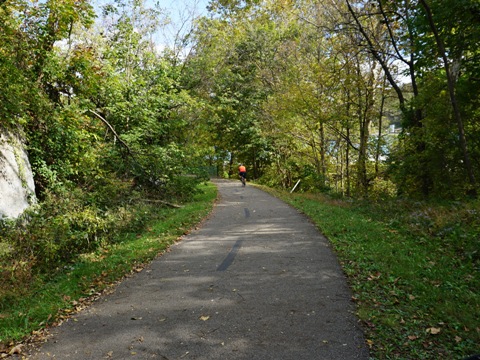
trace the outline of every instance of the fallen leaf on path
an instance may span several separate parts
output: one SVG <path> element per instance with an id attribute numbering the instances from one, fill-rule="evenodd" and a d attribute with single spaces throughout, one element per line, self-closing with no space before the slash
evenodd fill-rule
<path id="1" fill-rule="evenodd" d="M 210 316 L 206 315 L 201 315 L 199 319 L 203 321 L 205 321 L 209 320 Z"/>
<path id="2" fill-rule="evenodd" d="M 10 350 L 9 355 L 20 354 L 22 353 L 22 348 L 25 346 L 22 344 L 20 344 L 16 346 Z"/>

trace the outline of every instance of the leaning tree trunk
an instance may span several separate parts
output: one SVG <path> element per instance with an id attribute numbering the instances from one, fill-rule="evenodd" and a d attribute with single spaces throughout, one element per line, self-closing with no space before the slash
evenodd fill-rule
<path id="1" fill-rule="evenodd" d="M 448 88 L 454 115 L 457 125 L 459 136 L 461 149 L 462 151 L 466 170 L 471 187 L 469 193 L 475 196 L 477 195 L 476 186 L 476 180 L 471 162 L 466 139 L 464 126 L 455 93 L 455 84 L 450 68 L 445 47 L 442 40 L 439 35 L 437 28 L 433 20 L 432 12 L 429 6 L 425 0 L 420 0 L 420 2 L 425 9 L 430 27 L 434 34 L 439 53 L 443 61 L 447 79 Z"/>

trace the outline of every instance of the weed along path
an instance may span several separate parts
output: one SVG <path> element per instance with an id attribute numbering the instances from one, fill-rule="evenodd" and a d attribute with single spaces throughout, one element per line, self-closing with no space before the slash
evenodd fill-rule
<path id="1" fill-rule="evenodd" d="M 31 359 L 187 359 L 222 360 L 241 359 L 302 360 L 368 359 L 368 352 L 353 312 L 350 293 L 340 267 L 326 240 L 306 218 L 282 202 L 261 191 L 250 186 L 243 188 L 239 182 L 216 180 L 220 194 L 220 199 L 209 219 L 199 229 L 194 231 L 140 273 L 120 284 L 114 293 L 104 297 L 53 331 L 53 335 Z"/>

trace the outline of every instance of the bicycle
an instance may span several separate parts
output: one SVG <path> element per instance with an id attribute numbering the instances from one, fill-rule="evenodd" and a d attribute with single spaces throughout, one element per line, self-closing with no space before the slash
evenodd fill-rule
<path id="1" fill-rule="evenodd" d="M 243 187 L 247 186 L 246 185 L 246 175 L 242 173 L 238 176 L 240 176 L 240 179 Z"/>

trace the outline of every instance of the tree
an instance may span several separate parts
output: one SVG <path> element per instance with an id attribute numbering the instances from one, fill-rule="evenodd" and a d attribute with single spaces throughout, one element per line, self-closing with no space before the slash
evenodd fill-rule
<path id="1" fill-rule="evenodd" d="M 260 176 L 264 163 L 268 161 L 268 142 L 263 135 L 259 120 L 261 116 L 261 105 L 268 95 L 269 91 L 266 69 L 272 58 L 272 46 L 271 41 L 275 41 L 275 29 L 272 22 L 263 13 L 249 13 L 249 18 L 244 13 L 238 12 L 232 15 L 231 22 L 203 18 L 195 35 L 196 43 L 193 54 L 189 59 L 188 66 L 192 69 L 201 69 L 201 71 L 192 71 L 193 86 L 197 94 L 209 102 L 210 116 L 206 120 L 213 144 L 221 161 L 228 161 L 230 174 L 236 173 L 236 162 L 245 162 L 254 177 Z"/>
<path id="2" fill-rule="evenodd" d="M 458 76 L 458 69 L 451 69 L 450 61 L 447 56 L 447 51 L 443 40 L 435 23 L 430 5 L 424 0 L 419 0 L 424 9 L 427 17 L 430 28 L 434 35 L 439 54 L 442 59 L 447 80 L 447 85 L 453 112 L 458 128 L 459 141 L 462 152 L 466 170 L 471 187 L 468 192 L 473 195 L 477 195 L 475 176 L 470 158 L 470 153 L 468 149 L 465 133 L 465 130 L 456 95 L 455 86 L 456 80 Z M 452 52 L 458 56 L 456 61 L 461 62 L 464 49 L 461 48 Z M 453 62 L 453 66 L 460 66 Z"/>

